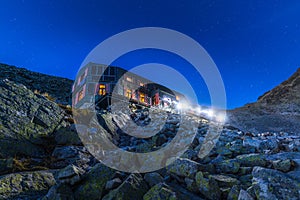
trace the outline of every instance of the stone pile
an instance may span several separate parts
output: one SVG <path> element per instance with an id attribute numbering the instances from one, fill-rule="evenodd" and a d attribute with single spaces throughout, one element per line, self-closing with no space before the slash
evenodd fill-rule
<path id="1" fill-rule="evenodd" d="M 126 173 L 112 169 L 100 163 L 90 154 L 77 135 L 75 125 L 64 119 L 68 115 L 65 110 L 54 103 L 36 94 L 22 86 L 6 80 L 0 82 L 0 199 L 43 199 L 47 200 L 58 199 L 142 199 L 146 200 L 157 199 L 188 199 L 192 200 L 209 199 L 213 200 L 220 199 L 300 199 L 300 138 L 299 134 L 269 132 L 256 134 L 241 131 L 231 126 L 224 126 L 216 144 L 208 154 L 199 159 L 198 153 L 205 139 L 211 124 L 205 120 L 152 108 L 147 110 L 135 110 L 133 115 L 132 110 L 111 110 L 111 112 L 97 112 L 98 120 L 101 126 L 102 133 L 116 145 L 124 150 L 138 153 L 155 151 L 168 145 L 175 137 L 179 130 L 183 130 L 183 135 L 187 134 L 184 130 L 195 131 L 195 136 L 188 149 L 184 154 L 169 165 L 157 171 L 146 173 Z M 133 136 L 136 132 L 126 132 L 132 128 L 130 126 L 157 132 L 150 138 L 140 138 Z M 180 124 L 185 118 L 190 124 L 185 125 Z M 188 129 L 189 125 L 196 129 Z"/>

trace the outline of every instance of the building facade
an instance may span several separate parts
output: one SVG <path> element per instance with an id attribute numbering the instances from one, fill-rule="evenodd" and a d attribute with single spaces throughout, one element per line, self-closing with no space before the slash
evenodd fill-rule
<path id="1" fill-rule="evenodd" d="M 94 102 L 98 105 L 104 108 L 111 104 L 112 92 L 114 97 L 126 97 L 129 101 L 142 106 L 170 106 L 180 100 L 185 98 L 183 95 L 176 91 L 168 89 L 169 88 L 153 82 L 143 77 L 128 71 L 119 67 L 103 65 L 104 64 L 88 63 L 87 65 L 81 68 L 74 83 L 72 90 L 73 95 L 72 102 L 74 108 L 86 108 L 90 106 L 91 102 Z"/>

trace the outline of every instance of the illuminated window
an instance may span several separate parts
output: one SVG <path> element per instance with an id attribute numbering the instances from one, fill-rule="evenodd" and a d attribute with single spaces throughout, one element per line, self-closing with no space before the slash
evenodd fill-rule
<path id="1" fill-rule="evenodd" d="M 145 102 L 145 94 L 144 93 L 140 93 L 139 98 L 140 96 L 140 101 L 143 102 Z"/>
<path id="2" fill-rule="evenodd" d="M 106 93 L 106 88 L 105 84 L 100 84 L 99 87 L 99 93 L 98 91 L 99 95 L 105 95 Z"/>
<path id="3" fill-rule="evenodd" d="M 127 98 L 131 98 L 132 96 L 132 91 L 128 89 L 126 91 L 126 96 Z"/>
<path id="4" fill-rule="evenodd" d="M 142 88 L 144 85 L 144 83 L 140 82 L 139 84 Z"/>
<path id="5" fill-rule="evenodd" d="M 126 80 L 129 82 L 133 82 L 133 79 L 130 77 L 126 77 Z"/>
<path id="6" fill-rule="evenodd" d="M 78 97 L 78 101 L 82 100 L 84 96 L 84 93 L 83 88 L 80 92 L 79 90 Z"/>
<path id="7" fill-rule="evenodd" d="M 180 99 L 180 97 L 178 96 L 176 96 L 176 100 L 179 101 Z"/>

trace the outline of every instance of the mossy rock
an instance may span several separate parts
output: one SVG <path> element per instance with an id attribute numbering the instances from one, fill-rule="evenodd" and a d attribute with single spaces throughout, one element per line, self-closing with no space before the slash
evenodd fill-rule
<path id="1" fill-rule="evenodd" d="M 271 169 L 268 169 L 260 167 L 254 167 L 253 171 L 252 172 L 253 178 L 253 182 L 252 186 L 257 199 L 267 199 L 265 198 L 272 199 L 291 199 L 296 200 L 300 199 L 300 182 L 296 180 L 295 180 L 283 173 L 279 171 Z"/>
<path id="2" fill-rule="evenodd" d="M 237 160 L 241 165 L 242 166 L 250 167 L 259 166 L 263 167 L 267 165 L 267 163 L 266 156 L 261 154 L 244 154 L 246 155 L 241 155 L 236 157 Z"/>
<path id="3" fill-rule="evenodd" d="M 75 199 L 79 199 L 86 200 L 84 199 L 95 200 L 99 199 L 102 195 L 105 188 L 106 182 L 112 179 L 115 172 L 111 169 L 100 163 L 98 163 L 89 171 L 87 175 L 83 180 L 75 189 Z"/>
<path id="4" fill-rule="evenodd" d="M 147 183 L 145 182 L 140 174 L 132 174 L 128 176 L 128 177 L 119 187 L 115 189 L 110 191 L 107 195 L 104 196 L 102 200 L 127 200 L 138 199 L 142 199 L 145 194 L 148 190 L 149 189 Z"/>
<path id="5" fill-rule="evenodd" d="M 0 177 L 0 199 L 36 199 L 41 197 L 45 195 L 51 186 L 53 186 L 56 182 L 54 177 L 53 172 L 47 171 L 37 171 L 35 172 L 16 173 L 12 174 L 6 175 Z"/>
<path id="6" fill-rule="evenodd" d="M 200 170 L 196 175 L 195 178 L 197 186 L 199 189 L 200 193 L 206 197 L 206 198 L 211 200 L 220 199 L 221 195 L 221 192 L 217 182 L 211 177 L 207 178 L 204 178 L 203 174 Z"/>
<path id="7" fill-rule="evenodd" d="M 8 172 L 11 172 L 13 169 L 13 158 L 8 158 L 10 159 L 0 159 L 0 175 L 5 174 Z"/>
<path id="8" fill-rule="evenodd" d="M 199 165 L 198 163 L 188 159 L 184 158 L 178 158 L 177 160 L 167 167 L 168 172 L 171 173 L 175 174 L 179 176 L 185 177 L 194 178 L 195 175 L 199 169 Z"/>
<path id="9" fill-rule="evenodd" d="M 176 200 L 178 199 L 175 192 L 167 185 L 162 183 L 160 183 L 154 186 L 143 196 L 143 200 Z"/>
<path id="10" fill-rule="evenodd" d="M 221 162 L 216 164 L 216 169 L 218 173 L 227 173 L 232 174 L 230 173 L 234 174 L 238 172 L 240 167 L 240 163 L 237 160 L 233 159 L 228 159 L 230 160 L 225 160 Z"/>

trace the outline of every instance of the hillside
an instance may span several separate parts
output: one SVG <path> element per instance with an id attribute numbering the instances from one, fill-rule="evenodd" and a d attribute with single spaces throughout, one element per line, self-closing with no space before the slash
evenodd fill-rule
<path id="1" fill-rule="evenodd" d="M 37 74 L 23 69 L 10 68 L 5 70 L 21 71 L 19 76 L 6 72 L 10 76 L 0 81 L 0 199 L 22 199 L 35 200 L 70 199 L 109 200 L 114 199 L 137 200 L 172 199 L 176 200 L 255 199 L 300 199 L 300 136 L 284 133 L 277 134 L 273 133 L 255 134 L 238 130 L 231 126 L 220 127 L 218 123 L 213 123 L 195 116 L 175 113 L 152 107 L 139 109 L 122 103 L 113 105 L 113 109 L 96 111 L 97 119 L 93 119 L 85 112 L 74 111 L 73 117 L 71 107 L 58 104 L 41 95 L 35 93 L 24 85 L 5 79 L 24 80 L 29 85 L 44 88 L 44 75 Z M 156 134 L 147 138 L 134 137 L 136 133 L 140 134 L 144 130 Z M 60 89 L 48 90 L 54 94 L 59 95 Z M 114 145 L 113 149 L 109 146 L 105 146 L 108 141 Z M 150 170 L 157 165 L 161 166 L 156 171 Z M 188 147 L 185 152 L 181 149 L 182 145 Z M 82 120 L 75 120 L 79 113 Z M 76 130 L 80 130 L 80 139 Z M 219 137 L 217 133 L 217 129 L 221 131 Z M 140 154 L 147 155 L 141 159 Z M 149 155 L 158 151 L 161 153 Z M 127 152 L 123 156 L 120 152 Z M 179 151 L 182 155 L 173 152 Z M 56 85 L 64 83 L 59 81 Z"/>
<path id="2" fill-rule="evenodd" d="M 235 109 L 228 112 L 229 119 L 229 123 L 244 131 L 250 131 L 255 133 L 271 131 L 272 132 L 286 132 L 295 133 L 299 134 L 300 126 L 300 67 L 289 79 L 283 82 L 273 89 L 260 96 L 256 102 L 248 104 L 240 108 Z"/>
<path id="3" fill-rule="evenodd" d="M 22 84 L 32 91 L 38 90 L 41 93 L 47 93 L 56 99 L 56 102 L 64 104 L 70 104 L 70 97 L 71 89 L 73 82 L 72 80 L 66 78 L 62 78 L 58 77 L 30 71 L 24 68 L 18 68 L 14 66 L 9 65 L 0 63 L 0 79 L 7 79 L 16 83 Z"/>

